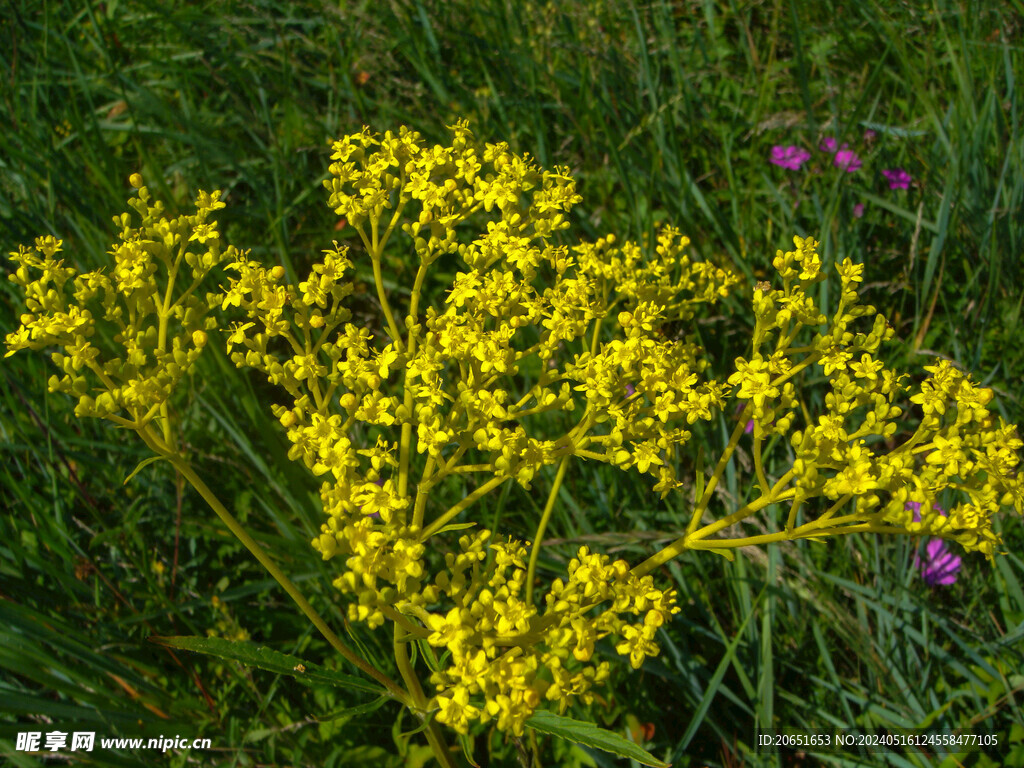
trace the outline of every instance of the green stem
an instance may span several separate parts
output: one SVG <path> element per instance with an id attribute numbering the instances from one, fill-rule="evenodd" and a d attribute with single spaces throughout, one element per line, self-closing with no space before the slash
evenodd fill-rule
<path id="1" fill-rule="evenodd" d="M 792 479 L 793 473 L 791 471 L 780 479 L 767 495 L 762 496 L 733 513 L 698 530 L 688 532 L 633 569 L 633 573 L 640 577 L 647 575 L 656 568 L 680 555 L 685 550 L 698 548 L 711 549 L 718 548 L 709 542 L 699 543 L 708 537 L 737 523 L 771 504 L 787 500 L 796 494 L 795 488 L 782 492 L 782 487 Z M 789 535 L 787 531 L 769 535 L 778 537 L 771 540 L 785 540 Z M 740 539 L 729 539 L 728 541 L 740 541 Z"/>
<path id="2" fill-rule="evenodd" d="M 435 534 L 462 511 L 510 478 L 506 476 L 496 476 L 481 486 L 475 491 L 467 496 L 460 502 L 450 508 L 420 533 L 418 541 L 423 542 Z"/>
<path id="3" fill-rule="evenodd" d="M 383 245 L 378 236 L 378 218 L 370 216 L 371 228 L 371 238 L 367 239 L 362 227 L 358 227 L 357 231 L 364 243 L 370 255 L 377 295 L 387 322 L 392 341 L 398 350 L 402 350 L 403 342 L 385 293 L 382 279 L 381 264 Z"/>
<path id="4" fill-rule="evenodd" d="M 852 494 L 846 494 L 839 499 L 814 522 L 820 524 L 831 520 L 831 519 L 835 513 L 849 502 L 852 497 Z"/>
<path id="5" fill-rule="evenodd" d="M 714 534 L 731 526 L 779 500 L 769 495 L 759 497 L 735 512 L 712 523 L 684 537 L 691 542 L 702 540 Z"/>
<path id="6" fill-rule="evenodd" d="M 414 507 L 412 525 L 417 528 L 422 528 L 426 502 L 430 487 L 432 486 L 431 480 L 434 470 L 435 461 L 434 457 L 428 455 L 421 480 L 417 487 L 417 492 Z"/>
<path id="7" fill-rule="evenodd" d="M 363 660 L 342 642 L 305 598 L 293 583 L 269 557 L 263 549 L 230 513 L 196 473 L 188 462 L 161 443 L 148 427 L 137 431 L 142 438 L 152 450 L 165 457 L 202 497 L 229 530 L 250 552 L 292 599 L 303 613 L 338 653 L 364 673 L 384 686 L 392 697 L 408 706 L 410 702 L 409 694 L 395 682 Z"/>
<path id="8" fill-rule="evenodd" d="M 409 386 L 408 377 L 409 366 L 412 362 L 416 351 L 416 345 L 412 327 L 415 322 L 423 282 L 426 272 L 426 266 L 421 264 L 416 275 L 409 308 L 410 325 L 406 342 L 407 358 L 406 364 L 403 368 L 403 404 L 405 412 L 405 418 L 401 427 L 398 495 L 404 498 L 407 494 L 409 479 L 409 466 L 411 457 L 413 428 L 413 410 L 414 402 L 412 390 Z"/>
<path id="9" fill-rule="evenodd" d="M 786 525 L 786 530 L 790 531 L 794 530 L 797 517 L 799 510 L 806 498 L 802 496 L 800 496 L 795 498 L 791 506 Z"/>
<path id="10" fill-rule="evenodd" d="M 188 241 L 183 241 L 173 264 L 169 269 L 168 282 L 162 304 L 158 313 L 159 322 L 158 333 L 158 348 L 161 353 L 166 352 L 168 331 L 172 302 L 172 295 L 177 273 L 187 248 Z M 164 442 L 169 446 L 174 445 L 173 431 L 171 422 L 169 401 L 165 400 L 160 405 L 161 424 Z"/>
<path id="11" fill-rule="evenodd" d="M 764 469 L 763 465 L 762 446 L 762 437 L 758 435 L 759 427 L 755 424 L 755 431 L 753 451 L 755 470 L 761 489 L 763 495 L 767 495 L 771 492 Z"/>
<path id="12" fill-rule="evenodd" d="M 443 736 L 437 723 L 429 713 L 427 707 L 428 701 L 410 662 L 406 648 L 406 642 L 399 640 L 399 625 L 395 624 L 394 656 L 403 680 L 408 688 L 412 699 L 415 713 L 426 722 L 426 736 L 432 750 L 439 763 L 446 768 L 456 768 Z"/>
<path id="13" fill-rule="evenodd" d="M 526 584 L 525 601 L 528 606 L 533 604 L 533 588 L 537 563 L 542 544 L 543 536 L 547 525 L 550 519 L 557 495 L 561 485 L 570 459 L 572 454 L 566 454 L 560 463 L 544 509 L 534 537 L 529 559 Z"/>
<path id="14" fill-rule="evenodd" d="M 711 539 L 691 543 L 687 548 L 697 550 L 731 549 L 809 538 L 818 538 L 864 532 L 877 533 L 908 533 L 905 529 L 892 526 L 881 526 L 874 523 L 860 523 L 862 524 L 818 529 L 810 529 L 806 525 L 791 532 L 783 532 L 731 539 Z"/>
<path id="15" fill-rule="evenodd" d="M 728 444 L 722 454 L 716 466 L 713 474 L 706 486 L 702 498 L 698 500 L 690 521 L 687 527 L 687 535 L 693 533 L 699 526 L 703 513 L 706 508 L 726 466 L 731 458 L 745 429 L 746 422 L 753 406 L 752 402 L 748 402 L 731 436 Z"/>
<path id="16" fill-rule="evenodd" d="M 399 626 L 409 635 L 415 638 L 427 638 L 432 633 L 422 626 L 418 626 L 401 613 L 388 605 L 381 605 L 380 610 L 386 617 Z"/>

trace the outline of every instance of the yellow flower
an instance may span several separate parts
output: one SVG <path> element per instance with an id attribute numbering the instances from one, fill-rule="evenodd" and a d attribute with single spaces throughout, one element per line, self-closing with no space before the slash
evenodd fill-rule
<path id="1" fill-rule="evenodd" d="M 729 377 L 728 382 L 733 385 L 740 385 L 740 390 L 737 394 L 739 398 L 752 400 L 757 408 L 764 408 L 766 398 L 773 398 L 778 397 L 779 391 L 777 387 L 772 386 L 768 363 L 763 360 L 760 355 L 756 355 L 749 363 L 742 357 L 736 359 L 736 372 Z"/>
<path id="2" fill-rule="evenodd" d="M 926 461 L 930 464 L 943 465 L 943 470 L 946 474 L 951 476 L 959 474 L 961 470 L 969 472 L 974 463 L 964 456 L 962 439 L 954 432 L 948 439 L 938 434 L 933 439 L 935 450 L 928 454 Z"/>

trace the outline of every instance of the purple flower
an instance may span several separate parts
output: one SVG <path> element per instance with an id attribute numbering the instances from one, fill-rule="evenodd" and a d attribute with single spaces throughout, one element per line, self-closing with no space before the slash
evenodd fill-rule
<path id="1" fill-rule="evenodd" d="M 926 545 L 924 558 L 915 555 L 913 567 L 921 569 L 923 580 L 930 586 L 940 585 L 950 585 L 956 582 L 957 574 L 961 567 L 962 562 L 960 557 L 949 552 L 946 542 L 938 538 L 930 538 Z"/>
<path id="2" fill-rule="evenodd" d="M 803 149 L 797 146 L 783 146 L 777 145 L 772 147 L 770 157 L 770 162 L 778 166 L 791 170 L 799 170 L 804 162 L 810 158 L 810 153 Z"/>
<path id="3" fill-rule="evenodd" d="M 947 543 L 943 539 L 937 538 L 931 538 L 926 542 L 924 557 L 915 554 L 913 567 L 920 570 L 925 583 L 931 586 L 940 585 L 949 585 L 956 582 L 957 574 L 961 567 L 962 561 L 960 557 L 952 554 L 948 549 Z M 913 510 L 915 523 L 921 521 L 920 502 L 907 502 L 904 508 Z M 934 508 L 940 515 L 945 516 L 947 512 L 935 504 Z"/>
<path id="4" fill-rule="evenodd" d="M 898 168 L 896 169 L 887 169 L 882 171 L 882 174 L 889 182 L 890 189 L 908 189 L 912 178 L 904 169 Z"/>
<path id="5" fill-rule="evenodd" d="M 845 146 L 836 152 L 834 160 L 834 165 L 839 168 L 849 173 L 855 172 L 861 168 L 861 160 L 853 150 L 846 149 Z"/>
<path id="6" fill-rule="evenodd" d="M 819 150 L 831 153 L 835 153 L 838 146 L 836 139 L 832 137 L 825 137 L 819 145 Z"/>
<path id="7" fill-rule="evenodd" d="M 866 129 L 863 134 L 864 140 L 869 142 L 874 140 L 877 134 L 874 130 L 870 129 Z"/>
<path id="8" fill-rule="evenodd" d="M 853 215 L 857 218 L 863 217 L 865 206 L 866 205 L 862 202 L 854 205 L 853 210 Z"/>

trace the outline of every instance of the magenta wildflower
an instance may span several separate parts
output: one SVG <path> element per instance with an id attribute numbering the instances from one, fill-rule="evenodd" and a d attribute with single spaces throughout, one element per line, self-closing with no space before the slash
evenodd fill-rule
<path id="1" fill-rule="evenodd" d="M 855 172 L 861 168 L 861 160 L 853 150 L 846 149 L 845 146 L 836 152 L 834 160 L 834 165 L 839 168 L 849 173 Z"/>
<path id="2" fill-rule="evenodd" d="M 853 210 L 853 215 L 857 218 L 863 217 L 865 206 L 866 205 L 862 202 L 854 205 Z"/>
<path id="3" fill-rule="evenodd" d="M 915 555 L 914 567 L 921 569 L 923 581 L 930 586 L 941 585 L 950 585 L 956 582 L 958 573 L 962 564 L 961 558 L 951 553 L 948 549 L 946 541 L 938 538 L 930 538 L 926 545 L 924 558 Z"/>
<path id="4" fill-rule="evenodd" d="M 819 149 L 826 152 L 833 153 L 837 152 L 838 145 L 836 139 L 832 137 L 825 137 L 819 145 Z"/>
<path id="5" fill-rule="evenodd" d="M 778 166 L 791 170 L 799 170 L 804 162 L 810 158 L 810 153 L 803 149 L 797 146 L 783 146 L 777 145 L 772 147 L 770 157 L 770 162 Z"/>
<path id="6" fill-rule="evenodd" d="M 912 178 L 908 172 L 900 168 L 895 169 L 887 169 L 882 171 L 882 175 L 888 180 L 890 189 L 908 189 Z"/>
<path id="7" fill-rule="evenodd" d="M 926 542 L 924 557 L 915 554 L 913 567 L 920 570 L 925 583 L 931 586 L 940 585 L 949 585 L 955 583 L 962 564 L 961 557 L 951 554 L 945 541 L 939 538 L 931 538 Z M 921 504 L 917 502 L 906 502 L 905 509 L 913 509 L 915 522 L 920 522 L 921 518 L 920 510 Z M 944 516 L 946 511 L 936 505 L 934 509 Z"/>
<path id="8" fill-rule="evenodd" d="M 625 388 L 627 398 L 632 397 L 635 392 L 635 388 L 632 384 L 626 383 Z"/>
<path id="9" fill-rule="evenodd" d="M 874 140 L 877 134 L 874 130 L 870 129 L 866 129 L 863 134 L 864 140 L 869 142 Z"/>

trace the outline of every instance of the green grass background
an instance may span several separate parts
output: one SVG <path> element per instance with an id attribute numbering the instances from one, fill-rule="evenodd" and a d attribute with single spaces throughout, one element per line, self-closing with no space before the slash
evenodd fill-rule
<path id="1" fill-rule="evenodd" d="M 85 269 L 103 264 L 135 170 L 170 205 L 187 208 L 197 189 L 224 189 L 229 206 L 219 216 L 229 241 L 297 276 L 339 233 L 323 192 L 330 136 L 410 124 L 431 140 L 445 141 L 447 125 L 464 116 L 482 141 L 506 140 L 544 165 L 570 165 L 585 201 L 573 213 L 574 237 L 640 237 L 665 221 L 691 236 L 693 254 L 726 263 L 752 281 L 770 276 L 770 258 L 796 234 L 818 237 L 827 264 L 848 256 L 867 265 L 866 297 L 888 315 L 901 340 L 888 355 L 915 376 L 938 354 L 952 358 L 998 392 L 998 409 L 1020 424 L 1024 353 L 1018 329 L 1024 293 L 1024 140 L 1021 135 L 1024 5 L 1020 2 L 670 2 L 453 0 L 449 2 L 9 2 L 0 7 L 0 245 L 5 253 L 45 232 L 64 238 L 68 260 Z M 12 766 L 37 764 L 13 749 L 15 732 L 61 725 L 105 735 L 174 734 L 211 737 L 214 751 L 159 758 L 170 765 L 422 765 L 428 759 L 416 736 L 407 750 L 398 734 L 414 727 L 390 705 L 361 717 L 344 711 L 367 702 L 357 693 L 316 687 L 154 646 L 148 636 L 218 633 L 336 665 L 324 643 L 199 500 L 158 464 L 122 481 L 147 454 L 141 442 L 109 426 L 75 419 L 68 401 L 45 395 L 48 364 L 42 355 L 21 354 L 0 361 L 0 747 Z M 1020 520 L 1005 521 L 1006 554 L 995 565 L 968 556 L 955 586 L 928 589 L 911 567 L 913 541 L 863 538 L 744 551 L 735 563 L 693 553 L 661 572 L 679 591 L 683 611 L 662 635 L 663 654 L 634 674 L 618 665 L 609 694 L 593 709 L 570 712 L 644 741 L 651 753 L 679 765 L 937 765 L 938 756 L 848 751 L 833 755 L 752 755 L 756 728 L 769 726 L 807 733 L 930 727 L 999 735 L 999 749 L 947 758 L 944 765 L 1024 765 L 1024 599 Z M 335 566 L 319 562 L 307 542 L 320 523 L 315 481 L 291 462 L 258 384 L 212 353 L 192 381 L 183 434 L 202 472 L 336 627 L 344 610 L 329 584 Z M 637 562 L 686 525 L 686 494 L 662 502 L 635 476 L 577 462 L 559 496 L 542 565 L 552 577 L 581 540 Z M 699 327 L 719 376 L 745 347 L 753 321 L 743 291 Z M 542 507 L 554 471 L 537 479 L 532 493 L 509 488 L 473 514 L 526 525 Z M 516 746 L 484 729 L 472 747 L 480 765 L 517 765 Z M 816 147 L 827 135 L 851 144 L 865 164 L 856 174 L 840 173 Z M 610 757 L 543 741 L 544 765 L 615 765 Z M 719 510 L 746 498 L 750 469 L 741 455 L 728 468 Z M 767 163 L 774 144 L 797 144 L 813 153 L 804 171 L 790 172 Z M 79 755 L 79 765 L 153 765 L 153 755 L 125 750 Z M 13 284 L 0 285 L 0 333 L 12 330 L 21 309 Z M 359 631 L 350 639 L 385 669 L 391 649 L 380 636 Z M 915 179 L 909 190 L 889 190 L 881 169 L 905 167 Z M 724 444 L 725 419 L 702 435 L 706 464 Z M 395 284 L 412 279 L 408 262 L 392 262 Z"/>

